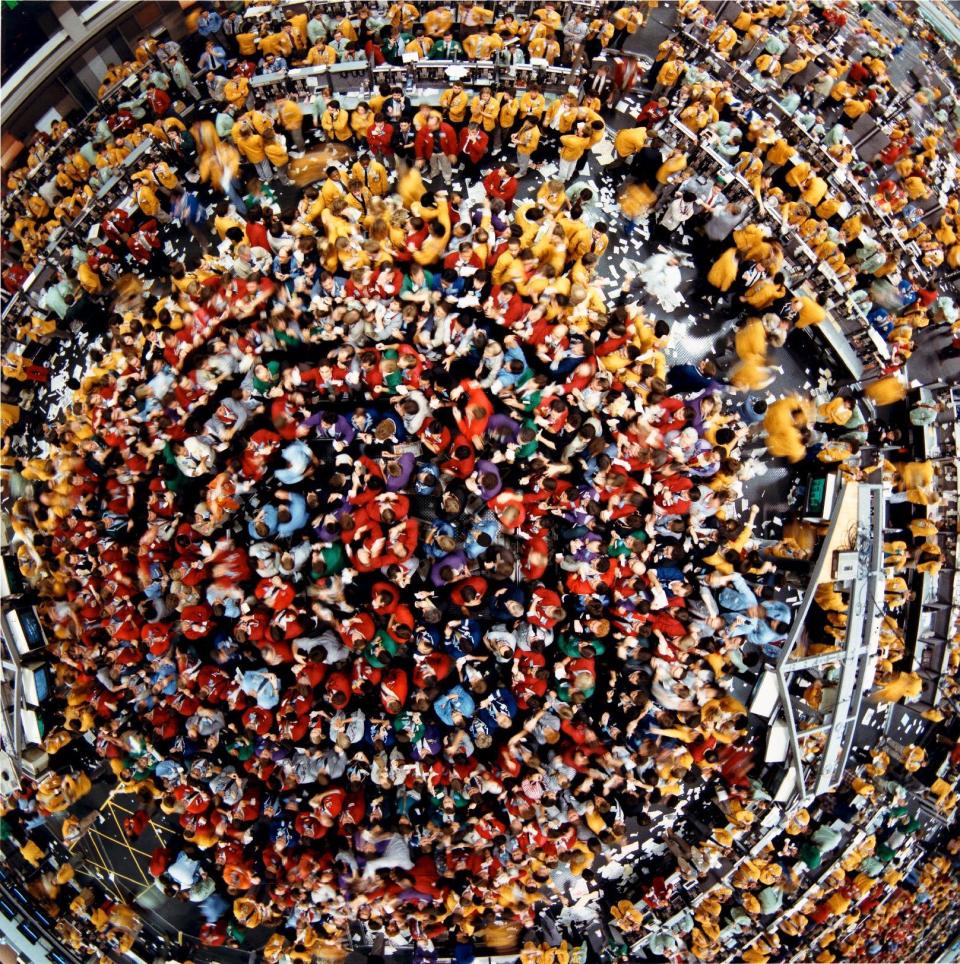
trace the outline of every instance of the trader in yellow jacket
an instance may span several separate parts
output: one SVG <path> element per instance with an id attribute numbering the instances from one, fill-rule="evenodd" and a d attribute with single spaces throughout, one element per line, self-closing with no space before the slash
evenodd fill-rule
<path id="1" fill-rule="evenodd" d="M 614 158 L 607 166 L 608 171 L 615 171 L 631 163 L 635 155 L 641 151 L 648 140 L 648 133 L 646 127 L 635 127 L 631 128 L 624 128 L 618 131 L 614 139 Z"/>
<path id="2" fill-rule="evenodd" d="M 807 444 L 810 437 L 809 423 L 810 415 L 810 405 L 799 396 L 793 395 L 779 400 L 769 405 L 763 424 L 767 435 L 766 444 L 771 456 L 787 458 L 790 462 L 799 462 L 805 457 Z"/>
<path id="3" fill-rule="evenodd" d="M 272 176 L 273 170 L 266 156 L 264 138 L 262 134 L 258 132 L 249 117 L 245 116 L 234 124 L 232 131 L 232 136 L 236 146 L 249 163 L 253 164 L 261 180 L 269 180 Z"/>
<path id="4" fill-rule="evenodd" d="M 736 247 L 727 248 L 712 266 L 707 276 L 708 283 L 724 294 L 729 290 L 738 276 L 739 268 L 739 261 Z"/>
<path id="5" fill-rule="evenodd" d="M 462 83 L 454 82 L 451 86 L 442 92 L 438 103 L 446 112 L 447 118 L 451 124 L 459 128 L 465 121 L 466 112 L 470 102 L 469 94 L 464 89 Z"/>
<path id="6" fill-rule="evenodd" d="M 305 149 L 305 144 L 302 127 L 304 114 L 302 109 L 297 102 L 289 98 L 277 98 L 276 104 L 278 116 L 284 129 L 290 136 L 297 151 L 302 153 Z"/>
<path id="7" fill-rule="evenodd" d="M 540 128 L 532 116 L 524 120 L 519 129 L 513 134 L 511 141 L 517 152 L 518 178 L 525 177 L 531 163 L 532 156 L 539 144 L 541 135 Z"/>
<path id="8" fill-rule="evenodd" d="M 559 170 L 558 179 L 565 183 L 570 180 L 574 173 L 578 162 L 590 145 L 590 141 L 586 125 L 580 124 L 574 133 L 567 134 L 560 136 Z"/>
<path id="9" fill-rule="evenodd" d="M 793 300 L 793 306 L 797 313 L 795 327 L 802 328 L 819 324 L 827 317 L 827 311 L 812 298 L 806 295 L 800 295 Z"/>
<path id="10" fill-rule="evenodd" d="M 224 88 L 224 96 L 228 103 L 238 110 L 242 109 L 246 104 L 250 96 L 249 83 L 246 77 L 238 76 L 228 80 Z"/>
<path id="11" fill-rule="evenodd" d="M 360 157 L 354 164 L 351 170 L 351 177 L 360 181 L 374 197 L 383 197 L 387 194 L 389 186 L 389 176 L 384 165 L 374 158 L 367 154 Z"/>
<path id="12" fill-rule="evenodd" d="M 331 100 L 321 115 L 321 126 L 329 141 L 334 142 L 345 142 L 350 140 L 353 136 L 348 112 L 340 107 L 339 101 Z"/>

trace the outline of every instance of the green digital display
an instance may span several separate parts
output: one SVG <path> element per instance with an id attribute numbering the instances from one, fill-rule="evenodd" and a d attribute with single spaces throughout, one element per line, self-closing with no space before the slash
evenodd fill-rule
<path id="1" fill-rule="evenodd" d="M 826 484 L 826 480 L 823 476 L 811 480 L 807 504 L 809 513 L 814 514 L 822 514 L 824 504 Z"/>

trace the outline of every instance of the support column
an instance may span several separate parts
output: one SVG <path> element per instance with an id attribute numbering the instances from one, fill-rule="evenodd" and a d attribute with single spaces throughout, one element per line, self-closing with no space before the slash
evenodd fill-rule
<path id="1" fill-rule="evenodd" d="M 92 45 L 78 55 L 72 67 L 73 73 L 92 96 L 96 98 L 99 87 L 110 63 L 120 63 L 123 59 L 107 41 L 101 41 Z M 82 43 L 89 31 L 74 8 L 65 0 L 56 0 L 51 6 L 62 27 L 73 42 Z"/>

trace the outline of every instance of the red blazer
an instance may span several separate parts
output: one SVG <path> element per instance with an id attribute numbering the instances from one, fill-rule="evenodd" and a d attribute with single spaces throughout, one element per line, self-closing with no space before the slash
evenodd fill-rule
<path id="1" fill-rule="evenodd" d="M 150 259 L 153 249 L 160 248 L 157 223 L 153 218 L 141 225 L 137 231 L 128 236 L 127 245 L 129 252 L 138 262 L 145 263 Z"/>
<path id="2" fill-rule="evenodd" d="M 171 104 L 171 100 L 168 94 L 164 91 L 158 88 L 153 88 L 146 94 L 147 103 L 156 116 L 163 116 L 170 108 Z"/>
<path id="3" fill-rule="evenodd" d="M 364 47 L 368 60 L 371 60 L 374 66 L 383 66 L 386 62 L 381 47 L 372 40 L 368 40 Z"/>
<path id="4" fill-rule="evenodd" d="M 461 153 L 465 154 L 474 164 L 478 163 L 485 156 L 489 140 L 488 136 L 483 130 L 472 132 L 466 127 L 461 130 L 459 140 L 459 145 Z M 468 137 L 473 134 L 469 148 L 467 144 Z"/>
<path id="5" fill-rule="evenodd" d="M 439 147 L 443 154 L 454 156 L 458 154 L 459 146 L 456 131 L 449 123 L 442 122 L 436 132 L 439 139 Z M 430 160 L 434 152 L 436 139 L 432 136 L 433 132 L 424 125 L 417 133 L 415 139 L 415 153 L 418 160 Z"/>
<path id="6" fill-rule="evenodd" d="M 511 206 L 518 189 L 518 183 L 515 177 L 503 177 L 497 168 L 485 176 L 482 182 L 490 196 L 502 199 L 509 210 Z"/>
<path id="7" fill-rule="evenodd" d="M 457 251 L 447 255 L 443 262 L 444 269 L 459 269 L 461 265 L 460 251 Z M 475 254 L 472 250 L 466 263 L 466 267 L 471 267 L 477 270 L 483 269 L 483 265 L 476 253 Z"/>
<path id="8" fill-rule="evenodd" d="M 271 250 L 265 226 L 260 222 L 254 222 L 252 221 L 247 223 L 245 231 L 247 239 L 251 246 L 260 247 L 268 251 Z"/>
<path id="9" fill-rule="evenodd" d="M 668 109 L 660 105 L 658 100 L 650 99 L 642 108 L 637 116 L 637 123 L 642 126 L 646 126 L 657 123 L 669 114 Z"/>
<path id="10" fill-rule="evenodd" d="M 480 576 L 474 576 L 461 581 L 454 585 L 451 590 L 450 596 L 455 605 L 462 607 L 467 606 L 463 594 L 464 589 L 468 587 L 474 589 L 477 595 L 482 598 L 485 594 L 487 589 L 487 581 Z"/>
<path id="11" fill-rule="evenodd" d="M 456 155 L 460 149 L 460 143 L 457 139 L 457 133 L 453 126 L 444 120 L 437 131 L 437 147 L 445 154 Z"/>
<path id="12" fill-rule="evenodd" d="M 858 61 L 852 65 L 848 72 L 848 79 L 851 83 L 860 84 L 870 79 L 870 72 L 868 68 Z"/>
<path id="13" fill-rule="evenodd" d="M 101 229 L 107 237 L 113 240 L 120 240 L 122 234 L 129 234 L 133 229 L 133 222 L 130 216 L 122 209 L 116 208 L 107 213 L 103 218 L 101 222 Z"/>
<path id="14" fill-rule="evenodd" d="M 107 125 L 112 132 L 121 136 L 135 129 L 137 125 L 136 120 L 131 112 L 124 107 L 107 117 Z M 170 105 L 170 97 L 158 89 L 150 92 L 147 96 L 148 104 L 155 113 L 159 116 L 166 112 Z M 151 95 L 162 95 L 165 101 Z"/>
<path id="15" fill-rule="evenodd" d="M 374 273 L 371 283 L 379 297 L 396 295 L 399 291 L 403 280 L 403 273 L 396 269 L 391 267 L 380 267 Z"/>
<path id="16" fill-rule="evenodd" d="M 509 326 L 522 318 L 530 309 L 530 305 L 517 294 L 512 294 L 505 308 L 500 304 L 500 296 L 501 286 L 494 286 L 491 290 L 490 299 L 497 310 L 504 310 L 502 324 Z"/>
<path id="17" fill-rule="evenodd" d="M 368 129 L 367 136 L 368 145 L 372 151 L 387 154 L 393 154 L 390 144 L 394 131 L 393 125 L 384 122 L 382 131 L 379 135 L 375 133 L 378 125 L 374 124 Z"/>
<path id="18" fill-rule="evenodd" d="M 641 76 L 641 69 L 636 61 L 623 58 L 615 60 L 614 83 L 617 88 L 623 91 L 628 92 L 632 90 L 636 82 Z"/>

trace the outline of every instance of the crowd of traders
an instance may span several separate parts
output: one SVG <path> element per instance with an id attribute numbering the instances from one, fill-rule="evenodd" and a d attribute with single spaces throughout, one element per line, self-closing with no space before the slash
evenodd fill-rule
<path id="1" fill-rule="evenodd" d="M 747 306 L 726 367 L 667 364 L 670 328 L 636 306 L 630 278 L 612 286 L 598 271 L 612 235 L 590 187 L 567 184 L 604 138 L 609 103 L 641 80 L 630 57 L 591 76 L 584 92 L 548 100 L 537 89 L 472 92 L 455 83 L 434 102 L 414 108 L 402 90 L 385 90 L 349 112 L 329 93 L 316 99 L 315 127 L 346 158 L 296 195 L 270 188 L 304 149 L 308 116 L 291 98 L 257 110 L 240 69 L 222 85 L 206 77 L 215 109 L 188 129 L 165 94 L 196 96 L 178 44 L 142 48 L 168 68 L 144 70 L 142 93 L 108 117 L 57 173 L 62 213 L 148 135 L 160 148 L 133 178 L 136 209 L 110 212 L 96 247 L 78 247 L 25 335 L 46 338 L 74 320 L 95 325 L 109 304 L 107 350 L 94 352 L 61 422 L 47 429 L 48 453 L 18 466 L 26 494 L 12 507 L 21 569 L 44 596 L 65 714 L 45 743 L 55 753 L 86 732 L 138 806 L 127 832 L 135 840 L 158 813 L 180 824 L 184 844 L 155 850 L 150 868 L 166 892 L 199 905 L 207 943 L 236 943 L 248 928 L 273 927 L 267 959 L 333 955 L 357 917 L 384 950 L 455 936 L 462 961 L 475 941 L 545 961 L 599 920 L 610 955 L 623 955 L 663 892 L 652 885 L 637 904 L 618 899 L 628 829 L 682 800 L 691 782 L 709 786 L 718 820 L 696 841 L 673 840 L 677 866 L 708 870 L 768 806 L 752 768 L 745 707 L 725 691 L 728 676 L 755 668 L 784 638 L 791 616 L 773 560 L 811 558 L 817 535 L 795 522 L 777 542 L 759 539 L 733 508 L 757 456 L 837 462 L 856 475 L 858 444 L 875 440 L 850 399 L 764 401 L 768 347 L 825 315 L 813 296 L 787 292 L 778 243 L 674 150 L 661 146 L 656 129 L 669 113 L 725 142 L 759 192 L 784 149 L 723 83 L 709 78 L 672 39 L 646 79 L 654 91 L 636 126 L 617 133 L 613 153 L 634 175 L 620 196 L 624 236 L 642 222 L 699 233 L 703 284 Z M 278 36 L 300 51 L 350 32 L 325 13 L 245 35 L 211 9 L 196 20 L 206 57 L 255 55 L 289 57 Z M 784 215 L 850 255 L 862 233 L 840 218 L 817 171 L 797 164 L 779 185 Z M 719 899 L 740 928 L 760 927 L 815 860 L 809 848 L 783 888 L 771 859 Z M 834 24 L 775 7 L 709 34 L 722 54 L 756 30 L 807 32 L 811 44 Z M 72 814 L 91 786 L 82 772 L 58 772 L 20 802 L 21 811 Z M 896 327 L 950 319 L 951 305 L 927 287 L 897 278 Z M 354 39 L 408 34 L 405 45 L 454 35 L 398 4 L 382 25 L 352 23 Z M 557 36 L 551 3 L 529 16 L 458 37 L 517 35 L 527 45 Z M 27 267 L 55 225 L 31 195 L 14 233 Z M 907 501 L 936 500 L 932 466 L 888 466 Z M 516 200 L 541 146 L 560 150 L 560 174 L 523 203 Z M 707 957 L 722 931 L 711 906 L 675 939 Z M 899 268 L 884 248 L 874 264 L 856 252 L 848 277 L 879 286 Z M 562 45 L 571 60 L 593 32 L 609 38 L 643 19 L 627 8 Z M 918 178 L 937 156 L 938 138 L 883 164 L 912 162 L 887 180 Z M 827 617 L 821 646 L 832 646 L 843 626 L 843 592 L 817 600 Z M 447 186 L 454 167 L 484 182 L 485 199 L 472 201 Z M 168 222 L 190 229 L 200 253 L 173 260 Z M 916 695 L 892 659 L 878 701 Z M 890 373 L 868 389 L 878 403 L 902 395 L 902 381 Z M 887 868 L 866 849 L 849 868 L 876 882 Z M 830 835 L 807 819 L 789 831 L 813 850 Z M 849 796 L 869 798 L 874 787 L 859 777 Z M 779 948 L 753 945 L 757 961 Z"/>
<path id="2" fill-rule="evenodd" d="M 547 912 L 518 939 L 503 943 L 525 964 L 547 961 L 635 959 L 637 952 L 659 958 L 689 951 L 695 959 L 713 959 L 737 946 L 739 959 L 756 963 L 772 959 L 845 960 L 880 960 L 925 956 L 924 933 L 940 921 L 955 895 L 959 840 L 915 843 L 924 828 L 902 803 L 902 786 L 883 775 L 889 762 L 876 752 L 861 771 L 871 776 L 876 796 L 867 803 L 868 790 L 859 778 L 811 810 L 797 809 L 763 848 L 731 850 L 736 836 L 746 841 L 753 809 L 732 803 L 725 818 L 733 832 L 716 825 L 713 836 L 693 846 L 677 832 L 666 830 L 662 867 L 674 866 L 681 879 L 702 884 L 694 904 L 679 914 L 670 914 L 670 887 L 657 877 L 647 895 L 631 900 L 619 879 L 603 874 L 604 906 L 580 910 L 583 918 L 603 912 L 611 940 L 598 955 L 569 928 L 560 927 Z M 36 796 L 23 795 L 0 819 L 0 839 L 25 891 L 68 946 L 104 959 L 106 949 L 168 958 L 169 949 L 145 932 L 139 915 L 131 906 L 104 893 L 99 884 L 80 881 L 68 852 L 43 829 L 45 811 L 57 808 L 56 792 L 49 786 Z M 269 961 L 341 961 L 347 954 L 344 942 L 327 940 L 318 929 L 304 928 L 296 945 L 274 937 L 261 953 Z M 356 940 L 370 941 L 389 957 L 405 938 L 401 931 L 392 943 L 362 907 L 350 928 Z M 69 813 L 62 825 L 63 845 L 71 849 L 99 816 L 96 809 L 80 819 Z M 571 898 L 595 879 L 580 851 L 568 870 Z M 457 961 L 472 961 L 473 943 L 462 938 L 448 951 Z M 227 924 L 227 942 L 243 945 L 246 919 Z M 435 960 L 428 941 L 418 940 L 418 960 Z M 206 928 L 200 941 L 216 946 L 224 941 Z M 217 903 L 209 897 L 200 907 L 208 917 Z M 644 951 L 627 951 L 638 936 L 644 940 Z M 149 792 L 131 780 L 142 800 L 149 800 Z M 709 809 L 699 811 L 703 820 L 710 820 Z M 715 871 L 728 867 L 721 882 Z"/>

